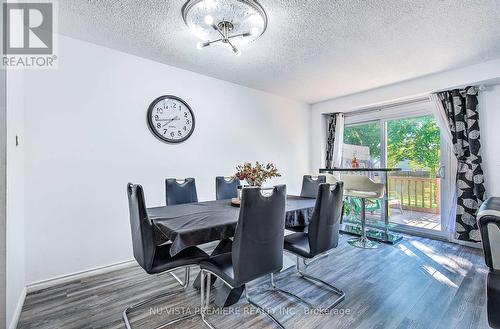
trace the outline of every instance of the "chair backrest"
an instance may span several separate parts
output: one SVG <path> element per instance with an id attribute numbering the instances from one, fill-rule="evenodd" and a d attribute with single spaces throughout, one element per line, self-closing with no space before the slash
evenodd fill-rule
<path id="1" fill-rule="evenodd" d="M 324 172 L 326 173 L 320 173 L 320 175 L 324 175 L 326 178 L 326 183 L 328 183 L 332 185 L 336 183 L 340 180 L 340 175 L 337 171 L 335 174 Z"/>
<path id="2" fill-rule="evenodd" d="M 300 196 L 303 197 L 307 197 L 314 198 L 317 196 L 319 184 L 324 183 L 326 183 L 326 176 L 324 175 L 320 175 L 314 178 L 310 175 L 304 175 L 303 178 L 302 187 Z"/>
<path id="3" fill-rule="evenodd" d="M 349 190 L 350 191 L 364 192 L 371 193 L 370 198 L 380 198 L 384 196 L 385 185 L 382 183 L 377 183 L 373 181 L 370 177 L 363 175 L 357 175 L 347 174 L 345 175 L 341 175 L 341 179 L 344 183 L 344 189 L 346 190 L 346 194 L 349 194 Z"/>
<path id="4" fill-rule="evenodd" d="M 241 206 L 232 248 L 232 258 L 234 270 L 234 279 L 240 285 L 248 282 L 264 275 L 278 271 L 282 268 L 285 219 L 286 185 L 280 185 L 273 187 L 271 196 L 263 196 L 260 188 L 244 188 L 242 192 Z"/>
<path id="5" fill-rule="evenodd" d="M 480 207 L 477 214 L 477 220 L 483 246 L 485 262 L 488 267 L 495 270 L 500 270 L 500 197 L 489 197 Z"/>
<path id="6" fill-rule="evenodd" d="M 310 249 L 310 253 L 314 256 L 336 247 L 337 247 L 339 238 L 340 221 L 342 212 L 343 200 L 343 182 L 340 181 L 333 185 L 325 183 L 319 185 L 315 206 L 308 228 L 308 236 Z"/>
<path id="7" fill-rule="evenodd" d="M 219 177 L 216 177 L 216 200 L 219 200 L 235 198 L 238 196 L 238 191 L 237 189 L 240 184 L 241 186 L 240 180 L 236 178 L 231 178 L 230 180 L 226 180 L 226 178 L 221 176 L 217 176 Z"/>
<path id="8" fill-rule="evenodd" d="M 179 204 L 194 203 L 198 202 L 195 180 L 194 178 L 187 178 L 182 182 L 178 182 L 178 180 L 174 178 L 167 178 L 165 182 L 166 190 L 166 205 L 174 205 Z"/>
<path id="9" fill-rule="evenodd" d="M 149 273 L 152 267 L 156 247 L 155 236 L 152 224 L 147 214 L 144 197 L 143 189 L 141 185 L 135 185 L 131 183 L 127 183 L 127 190 L 129 206 L 131 231 L 133 246 L 133 253 L 136 260 L 145 271 Z"/>

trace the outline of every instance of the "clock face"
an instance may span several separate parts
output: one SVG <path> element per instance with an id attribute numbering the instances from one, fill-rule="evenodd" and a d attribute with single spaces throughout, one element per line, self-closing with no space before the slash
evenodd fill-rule
<path id="1" fill-rule="evenodd" d="M 194 130 L 195 124 L 194 114 L 188 104 L 176 96 L 167 95 L 159 97 L 153 101 L 149 107 L 147 116 L 149 128 L 157 138 L 165 142 L 172 143 L 179 143 L 189 138 Z"/>

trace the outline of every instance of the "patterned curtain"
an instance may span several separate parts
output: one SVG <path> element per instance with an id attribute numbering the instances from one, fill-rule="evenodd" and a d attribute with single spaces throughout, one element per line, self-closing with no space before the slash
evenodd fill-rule
<path id="1" fill-rule="evenodd" d="M 485 192 L 483 172 L 481 167 L 482 161 L 480 150 L 480 134 L 477 92 L 477 88 L 473 87 L 468 87 L 463 90 L 454 90 L 438 93 L 448 117 L 452 137 L 454 146 L 454 152 L 458 161 L 457 178 L 456 238 L 463 241 L 476 242 L 480 242 L 480 236 L 477 225 L 476 218 L 476 212 L 485 199 Z"/>
<path id="2" fill-rule="evenodd" d="M 329 169 L 334 167 L 334 163 L 333 159 L 334 155 L 335 135 L 336 129 L 336 114 L 330 114 L 328 117 L 327 141 L 326 148 L 325 167 Z"/>

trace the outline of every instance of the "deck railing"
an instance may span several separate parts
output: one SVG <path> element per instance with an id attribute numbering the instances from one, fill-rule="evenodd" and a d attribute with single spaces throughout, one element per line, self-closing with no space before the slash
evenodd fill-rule
<path id="1" fill-rule="evenodd" d="M 440 212 L 440 178 L 428 178 L 399 176 L 389 176 L 388 189 L 390 207 L 393 208 L 401 207 L 403 209 L 412 210 L 421 212 L 436 213 Z"/>

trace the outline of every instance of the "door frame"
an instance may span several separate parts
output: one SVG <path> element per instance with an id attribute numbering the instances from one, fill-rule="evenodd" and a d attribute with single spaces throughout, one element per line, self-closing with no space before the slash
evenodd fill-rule
<path id="1" fill-rule="evenodd" d="M 383 168 L 387 163 L 387 125 L 388 121 L 428 115 L 433 115 L 429 98 L 423 98 L 413 102 L 401 104 L 395 104 L 387 108 L 367 110 L 359 112 L 353 112 L 346 114 L 345 126 L 352 126 L 378 122 L 380 129 L 380 136 L 381 150 L 380 163 Z M 438 239 L 447 240 L 449 234 L 443 224 L 443 219 L 446 216 L 445 209 L 442 205 L 443 201 L 450 199 L 445 190 L 441 187 L 440 192 L 440 211 L 441 231 L 429 229 L 421 228 L 403 224 L 396 224 L 392 223 L 391 230 L 398 232 Z M 440 155 L 440 165 L 448 168 L 447 157 L 445 151 L 442 134 L 441 132 Z M 441 186 L 448 185 L 441 181 Z M 450 179 L 449 175 L 443 179 Z"/>
<path id="2" fill-rule="evenodd" d="M 6 141 L 7 137 L 7 108 L 6 93 L 7 86 L 5 69 L 0 69 L 0 328 L 4 328 L 6 325 L 6 214 L 6 178 L 7 153 L 7 145 Z"/>

